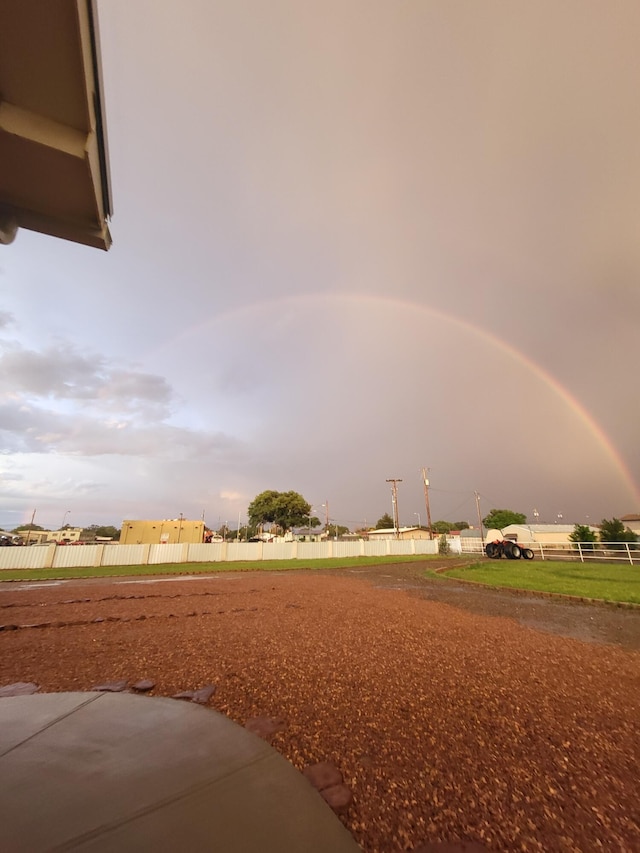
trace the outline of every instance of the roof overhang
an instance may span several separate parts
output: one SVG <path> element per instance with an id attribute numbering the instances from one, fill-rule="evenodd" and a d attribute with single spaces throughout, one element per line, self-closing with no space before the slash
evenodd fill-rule
<path id="1" fill-rule="evenodd" d="M 107 222 L 112 209 L 95 0 L 0 0 L 0 242 L 11 242 L 17 228 L 22 227 L 90 246 L 106 249 L 112 244 Z"/>

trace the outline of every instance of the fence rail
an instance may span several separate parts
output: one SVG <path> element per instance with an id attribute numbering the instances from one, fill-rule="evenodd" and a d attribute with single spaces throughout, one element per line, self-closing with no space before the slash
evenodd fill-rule
<path id="1" fill-rule="evenodd" d="M 250 561 L 287 560 L 308 560 L 345 557 L 400 555 L 430 555 L 438 553 L 438 540 L 409 540 L 358 541 L 352 542 L 331 541 L 320 543 L 296 542 L 268 543 L 247 543 L 239 542 L 196 544 L 166 544 L 148 545 L 92 544 L 60 547 L 53 543 L 46 546 L 0 547 L 0 571 L 11 569 L 62 569 L 86 567 Z M 459 550 L 453 542 L 451 550 Z"/>
<path id="2" fill-rule="evenodd" d="M 547 543 L 518 541 L 516 544 L 521 548 L 530 548 L 534 553 L 535 557 L 545 560 L 562 560 L 580 562 L 621 562 L 633 565 L 640 565 L 640 544 L 623 542 L 619 543 L 583 543 L 551 542 Z M 483 542 L 478 538 L 461 538 L 461 547 L 462 553 L 484 555 Z"/>

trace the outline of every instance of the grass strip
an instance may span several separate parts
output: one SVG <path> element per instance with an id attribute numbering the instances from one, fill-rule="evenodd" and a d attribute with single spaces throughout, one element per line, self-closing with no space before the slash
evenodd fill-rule
<path id="1" fill-rule="evenodd" d="M 473 581 L 491 586 L 522 589 L 618 602 L 640 604 L 640 567 L 622 564 L 591 564 L 562 561 L 515 561 L 507 560 L 491 561 L 487 560 L 464 567 L 455 568 L 446 572 L 446 577 Z"/>
<path id="2" fill-rule="evenodd" d="M 390 555 L 382 556 L 315 559 L 306 561 L 293 559 L 250 561 L 232 561 L 200 563 L 158 564 L 122 566 L 82 567 L 39 569 L 15 569 L 0 570 L 0 581 L 20 581 L 142 576 L 171 575 L 185 575 L 232 572 L 310 570 L 373 566 L 383 564 L 392 564 L 433 560 L 439 558 L 431 555 Z"/>

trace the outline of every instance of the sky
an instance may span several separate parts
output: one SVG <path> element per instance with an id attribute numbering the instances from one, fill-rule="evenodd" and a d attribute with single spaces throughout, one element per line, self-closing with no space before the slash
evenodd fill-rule
<path id="1" fill-rule="evenodd" d="M 432 519 L 476 521 L 476 490 L 483 516 L 493 507 L 523 511 L 530 522 L 589 523 L 640 511 L 639 393 L 640 247 L 640 113 L 638 106 L 640 6 L 635 0 L 541 0 L 537 3 L 497 0 L 307 0 L 100 0 L 98 4 L 113 200 L 112 247 L 108 253 L 22 230 L 12 245 L 0 247 L 0 523 L 6 530 L 31 520 L 45 527 L 115 524 L 134 518 L 202 518 L 214 528 L 244 520 L 250 501 L 264 489 L 300 491 L 319 516 L 356 529 L 392 511 L 390 478 L 398 478 L 398 518 L 403 526 L 427 521 L 421 470 L 428 467 Z"/>

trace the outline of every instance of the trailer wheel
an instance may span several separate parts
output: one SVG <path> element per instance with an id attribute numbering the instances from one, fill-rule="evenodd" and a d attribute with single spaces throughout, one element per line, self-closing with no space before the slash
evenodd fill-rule
<path id="1" fill-rule="evenodd" d="M 532 549 L 526 548 L 522 550 L 522 554 L 523 558 L 527 560 L 530 560 L 534 559 L 534 553 Z"/>
<path id="2" fill-rule="evenodd" d="M 501 546 L 495 543 L 491 542 L 485 546 L 485 552 L 488 558 L 493 559 L 499 559 L 501 556 Z"/>
<path id="3" fill-rule="evenodd" d="M 522 555 L 522 551 L 518 545 L 514 543 L 511 547 L 511 551 L 512 559 L 520 559 Z"/>

